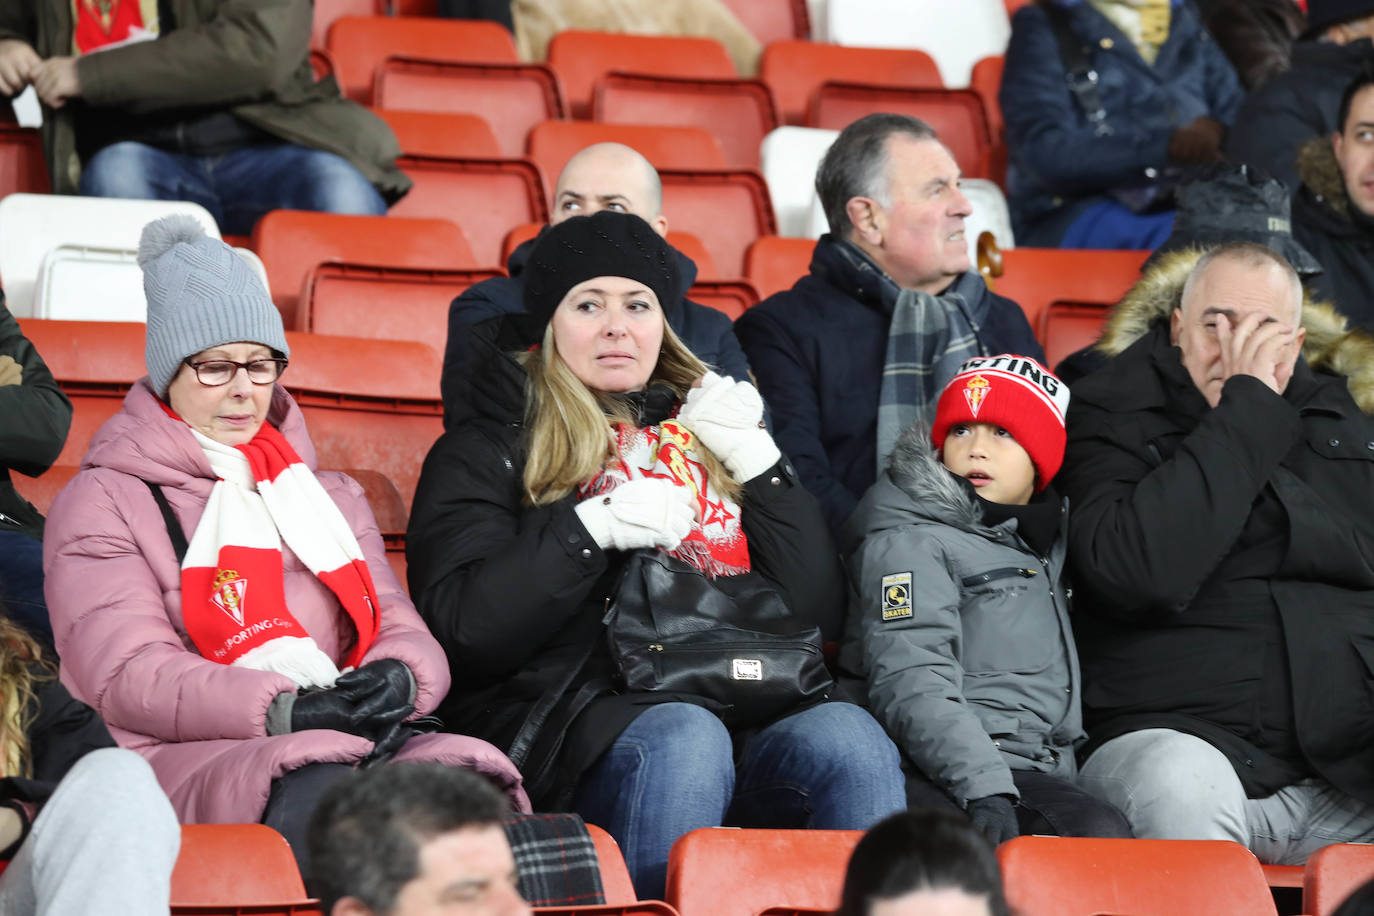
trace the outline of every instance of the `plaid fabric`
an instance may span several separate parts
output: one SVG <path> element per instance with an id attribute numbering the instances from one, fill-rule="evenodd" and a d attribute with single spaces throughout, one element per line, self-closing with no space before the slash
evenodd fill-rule
<path id="1" fill-rule="evenodd" d="M 908 289 L 898 291 L 890 326 L 877 415 L 877 474 L 881 477 L 896 440 L 903 431 L 914 424 L 928 430 L 932 424 L 936 403 L 944 387 L 968 358 L 983 355 L 978 338 L 979 327 L 969 306 L 984 294 L 984 281 L 976 271 L 967 271 L 939 296 Z"/>
<path id="2" fill-rule="evenodd" d="M 581 817 L 575 814 L 535 814 L 531 815 L 512 815 L 503 822 L 513 853 L 519 877 L 519 891 L 533 907 L 569 906 L 604 903 L 604 895 L 595 847 Z"/>

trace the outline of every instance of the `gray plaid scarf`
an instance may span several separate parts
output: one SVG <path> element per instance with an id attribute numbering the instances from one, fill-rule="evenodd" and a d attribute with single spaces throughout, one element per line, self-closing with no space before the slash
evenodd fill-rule
<path id="1" fill-rule="evenodd" d="M 966 359 L 984 354 L 978 338 L 980 327 L 970 307 L 984 295 L 984 281 L 976 271 L 968 270 L 938 296 L 905 288 L 898 291 L 890 325 L 877 414 L 877 472 L 880 477 L 899 434 L 915 423 L 928 430 L 933 421 L 934 409 L 941 391 Z"/>

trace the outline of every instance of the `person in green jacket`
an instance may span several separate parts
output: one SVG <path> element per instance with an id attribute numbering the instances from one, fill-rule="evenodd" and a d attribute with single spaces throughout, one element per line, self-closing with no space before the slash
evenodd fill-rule
<path id="1" fill-rule="evenodd" d="M 343 99 L 332 76 L 316 81 L 308 58 L 313 4 L 297 0 L 0 0 L 0 89 L 11 96 L 32 84 L 43 106 L 42 142 L 54 192 L 143 199 L 191 200 L 207 207 L 224 233 L 248 234 L 259 216 L 275 207 L 379 215 L 407 191 L 411 181 L 394 165 L 400 149 L 390 128 L 370 111 Z"/>

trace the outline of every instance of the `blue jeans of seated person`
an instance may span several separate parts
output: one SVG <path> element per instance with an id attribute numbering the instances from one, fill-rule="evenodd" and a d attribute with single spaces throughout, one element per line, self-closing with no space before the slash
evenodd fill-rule
<path id="1" fill-rule="evenodd" d="M 87 196 L 188 201 L 203 205 L 211 213 L 223 233 L 249 235 L 258 218 L 270 210 L 280 208 L 363 215 L 385 215 L 387 208 L 378 192 L 350 162 L 335 154 L 285 143 L 252 146 L 217 156 L 195 156 L 170 152 L 129 140 L 104 147 L 85 164 L 79 184 L 80 193 Z"/>
<path id="2" fill-rule="evenodd" d="M 1137 837 L 1167 839 L 1224 839 L 1247 845 L 1264 864 L 1301 865 L 1316 850 L 1334 843 L 1374 843 L 1374 806 L 1348 795 L 1320 778 L 1306 778 L 1265 798 L 1248 798 L 1230 760 L 1203 738 L 1165 728 L 1150 728 L 1127 733 L 1102 744 L 1079 770 L 1080 787 L 1117 807 L 1128 817 Z"/>
<path id="3" fill-rule="evenodd" d="M 716 826 L 863 829 L 906 806 L 898 749 L 868 712 L 852 704 L 829 701 L 777 721 L 749 737 L 736 764 L 730 733 L 716 716 L 700 706 L 671 702 L 651 707 L 633 721 L 582 778 L 573 805 L 585 820 L 607 829 L 619 842 L 640 899 L 663 898 L 669 849 L 677 838 L 698 827 Z"/>
<path id="4" fill-rule="evenodd" d="M 18 531 L 0 531 L 0 612 L 19 625 L 50 650 L 54 644 L 44 596 L 44 578 L 42 564 L 42 542 Z"/>

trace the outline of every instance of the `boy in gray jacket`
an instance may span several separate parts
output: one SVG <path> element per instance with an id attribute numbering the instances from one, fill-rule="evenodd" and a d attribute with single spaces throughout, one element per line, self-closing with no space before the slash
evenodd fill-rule
<path id="1" fill-rule="evenodd" d="M 912 427 L 899 438 L 885 472 L 860 502 L 843 535 L 852 582 L 850 615 L 840 658 L 842 668 L 865 679 L 871 709 L 903 752 L 911 807 L 958 806 L 996 843 L 1027 833 L 1090 836 L 1131 836 L 1123 815 L 1077 788 L 1074 747 L 1082 741 L 1079 668 L 1068 616 L 1068 593 L 1063 581 L 1067 508 L 1049 484 L 1063 460 L 1068 387 L 1032 358 L 1003 355 L 969 359 L 940 395 L 933 431 Z"/>

